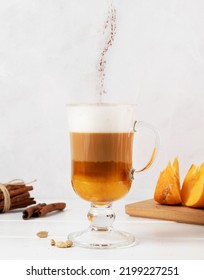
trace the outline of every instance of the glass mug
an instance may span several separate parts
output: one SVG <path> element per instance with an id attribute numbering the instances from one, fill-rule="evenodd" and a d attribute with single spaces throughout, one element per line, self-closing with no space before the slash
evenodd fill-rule
<path id="1" fill-rule="evenodd" d="M 135 172 L 142 172 L 152 166 L 158 153 L 159 147 L 159 136 L 156 130 L 150 125 L 146 123 L 136 121 L 136 105 L 125 105 L 100 103 L 98 104 L 73 104 L 67 105 L 67 112 L 70 136 L 71 154 L 71 180 L 72 186 L 77 195 L 91 203 L 91 207 L 87 215 L 90 222 L 90 227 L 86 230 L 69 234 L 68 238 L 72 240 L 77 246 L 92 248 L 110 248 L 131 246 L 137 242 L 133 234 L 121 231 L 115 230 L 112 225 L 116 215 L 112 209 L 112 202 L 122 198 L 129 192 Z M 141 128 L 145 128 L 153 131 L 155 142 L 155 146 L 149 162 L 141 169 L 137 171 L 132 167 L 133 140 L 136 131 Z"/>

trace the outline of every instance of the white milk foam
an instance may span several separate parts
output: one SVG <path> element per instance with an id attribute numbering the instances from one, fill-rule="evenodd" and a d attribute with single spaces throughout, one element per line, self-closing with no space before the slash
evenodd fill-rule
<path id="1" fill-rule="evenodd" d="M 124 132 L 128 133 L 133 131 L 134 122 L 136 121 L 136 105 L 124 105 L 110 104 L 98 103 L 100 104 L 95 104 L 67 105 L 67 113 L 69 129 L 70 132 L 79 132 L 83 133 L 90 132 L 110 133 L 111 132 L 115 133 Z"/>

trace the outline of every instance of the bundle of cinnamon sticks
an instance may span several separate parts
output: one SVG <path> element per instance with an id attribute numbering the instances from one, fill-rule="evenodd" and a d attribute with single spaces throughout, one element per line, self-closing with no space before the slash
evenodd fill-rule
<path id="1" fill-rule="evenodd" d="M 20 182 L 15 182 L 3 184 L 0 184 L 0 213 L 3 212 L 7 212 L 11 210 L 19 208 L 23 208 L 36 203 L 36 202 L 33 197 L 30 197 L 30 193 L 29 192 L 33 190 L 33 186 L 26 186 L 26 184 L 22 181 L 18 181 Z"/>

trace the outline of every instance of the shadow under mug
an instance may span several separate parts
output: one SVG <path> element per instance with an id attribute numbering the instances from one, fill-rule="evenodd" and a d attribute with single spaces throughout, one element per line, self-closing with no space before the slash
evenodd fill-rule
<path id="1" fill-rule="evenodd" d="M 98 104 L 73 104 L 67 105 L 67 112 L 69 128 L 71 151 L 71 177 L 72 186 L 77 195 L 91 203 L 91 207 L 87 215 L 90 222 L 89 228 L 83 231 L 71 233 L 68 237 L 78 246 L 92 248 L 112 248 L 132 246 L 138 242 L 133 234 L 122 231 L 115 230 L 112 225 L 116 216 L 112 208 L 112 202 L 122 198 L 129 192 L 135 174 L 143 172 L 152 166 L 158 154 L 160 142 L 159 134 L 153 126 L 145 122 L 137 121 L 136 116 L 137 105 L 132 105 L 108 104 L 100 103 Z M 132 163 L 134 138 L 135 135 L 145 129 L 151 131 L 154 137 L 154 148 L 150 158 L 146 165 L 139 170 L 135 170 Z"/>

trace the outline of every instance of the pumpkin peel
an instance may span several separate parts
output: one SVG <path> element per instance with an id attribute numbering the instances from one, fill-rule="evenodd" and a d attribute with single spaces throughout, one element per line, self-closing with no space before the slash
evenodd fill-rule
<path id="1" fill-rule="evenodd" d="M 169 160 L 167 167 L 161 172 L 160 173 L 156 186 L 154 194 L 154 200 L 161 204 L 172 205 L 176 205 L 181 204 L 182 200 L 181 201 L 180 185 L 179 164 L 177 156 L 174 160 L 173 165 Z"/>
<path id="2" fill-rule="evenodd" d="M 198 208 L 204 208 L 204 163 L 203 163 L 198 167 L 197 167 L 193 164 L 188 171 L 184 179 L 181 191 L 181 196 L 183 204 L 186 206 Z"/>

